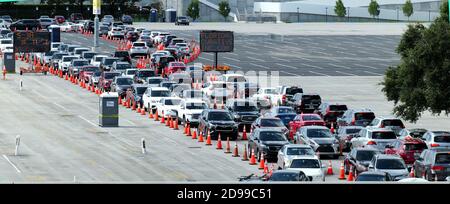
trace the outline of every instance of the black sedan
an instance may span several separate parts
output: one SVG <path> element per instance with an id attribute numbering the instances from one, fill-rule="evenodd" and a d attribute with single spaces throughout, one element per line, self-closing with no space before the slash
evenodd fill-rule
<path id="1" fill-rule="evenodd" d="M 249 154 L 250 156 L 253 150 L 259 161 L 262 153 L 267 161 L 272 161 L 276 162 L 278 151 L 285 145 L 290 144 L 282 131 L 275 130 L 269 129 L 257 129 L 249 136 L 248 147 Z"/>

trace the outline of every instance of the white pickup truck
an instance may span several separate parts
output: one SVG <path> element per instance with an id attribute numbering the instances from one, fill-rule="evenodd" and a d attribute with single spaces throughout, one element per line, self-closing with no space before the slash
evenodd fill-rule
<path id="1" fill-rule="evenodd" d="M 156 107 L 161 101 L 161 99 L 165 98 L 169 98 L 171 94 L 169 90 L 170 89 L 168 89 L 164 87 L 151 87 L 146 90 L 147 91 L 143 94 L 142 98 L 144 106 L 146 109 L 147 110 L 151 109 L 154 114 L 155 112 Z"/>
<path id="2" fill-rule="evenodd" d="M 177 117 L 176 109 L 179 107 L 182 100 L 183 99 L 181 99 L 177 97 L 165 97 L 167 98 L 162 98 L 160 101 L 160 103 L 156 104 L 156 108 L 159 116 L 161 116 L 175 118 Z"/>
<path id="3" fill-rule="evenodd" d="M 190 99 L 184 99 L 176 109 L 179 121 L 180 121 L 184 124 L 185 122 L 189 121 L 190 124 L 195 126 L 198 125 L 199 119 L 202 112 L 204 110 L 208 108 L 208 104 L 204 101 L 200 99 L 197 99 L 194 98 Z"/>

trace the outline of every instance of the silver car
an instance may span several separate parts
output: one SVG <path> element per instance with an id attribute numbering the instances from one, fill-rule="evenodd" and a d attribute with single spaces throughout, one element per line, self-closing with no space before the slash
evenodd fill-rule
<path id="1" fill-rule="evenodd" d="M 351 139 L 351 143 L 352 148 L 370 146 L 379 150 L 384 150 L 386 146 L 391 144 L 398 139 L 394 131 L 390 129 L 384 128 L 364 128 L 356 135 Z"/>
<path id="2" fill-rule="evenodd" d="M 150 54 L 150 50 L 146 42 L 134 42 L 130 50 L 130 56 L 133 57 L 139 55 L 144 56 L 148 56 L 146 55 Z"/>
<path id="3" fill-rule="evenodd" d="M 393 179 L 393 180 L 397 181 L 408 177 L 409 173 L 406 165 L 401 157 L 397 155 L 380 154 L 376 154 L 373 158 L 370 164 L 369 163 L 368 171 L 379 171 L 389 173 Z"/>
<path id="4" fill-rule="evenodd" d="M 381 128 L 385 128 L 390 129 L 394 131 L 396 135 L 399 135 L 401 130 L 403 130 L 405 127 L 402 121 L 399 119 L 392 116 L 381 116 L 374 118 L 370 124 L 366 127 Z"/>
<path id="5" fill-rule="evenodd" d="M 438 149 L 449 150 L 450 148 L 450 132 L 448 131 L 429 131 L 425 133 L 422 138 L 425 142 L 427 145 L 428 149 Z"/>
<path id="6" fill-rule="evenodd" d="M 338 158 L 340 154 L 339 149 L 339 140 L 334 137 L 331 133 L 330 129 L 324 126 L 304 126 L 297 131 L 294 137 L 295 141 L 300 144 L 306 144 L 311 146 L 320 155 L 332 156 L 334 158 Z"/>
<path id="7" fill-rule="evenodd" d="M 284 166 L 289 166 L 293 159 L 298 157 L 299 156 L 305 156 L 309 155 L 312 156 L 316 155 L 314 150 L 311 146 L 302 144 L 289 144 L 284 146 L 279 150 L 277 158 L 277 163 L 278 169 L 283 169 L 286 167 Z"/>

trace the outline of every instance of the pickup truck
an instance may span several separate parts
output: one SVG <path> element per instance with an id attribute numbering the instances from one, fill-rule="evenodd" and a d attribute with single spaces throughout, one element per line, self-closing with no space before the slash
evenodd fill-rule
<path id="1" fill-rule="evenodd" d="M 192 98 L 190 99 L 186 99 L 181 101 L 180 105 L 176 108 L 177 115 L 179 120 L 180 121 L 184 124 L 187 122 L 189 122 L 191 126 L 197 126 L 199 121 L 199 118 L 201 114 L 204 109 L 208 109 L 208 104 L 205 102 L 199 99 Z"/>
<path id="2" fill-rule="evenodd" d="M 170 97 L 171 93 L 170 93 L 169 89 L 168 89 L 164 87 L 149 87 L 143 95 L 142 97 L 144 108 L 145 106 L 146 110 L 152 110 L 152 113 L 156 113 L 156 106 L 160 103 L 162 98 L 166 98 Z"/>

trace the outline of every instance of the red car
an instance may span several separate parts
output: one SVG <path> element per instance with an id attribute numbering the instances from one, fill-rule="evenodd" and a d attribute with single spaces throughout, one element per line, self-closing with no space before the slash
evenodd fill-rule
<path id="1" fill-rule="evenodd" d="M 305 114 L 301 113 L 303 114 L 298 114 L 294 119 L 294 120 L 289 122 L 289 135 L 290 139 L 293 139 L 293 137 L 298 129 L 304 126 L 310 126 L 314 125 L 321 126 L 325 126 L 326 124 L 324 120 L 317 114 Z"/>
<path id="2" fill-rule="evenodd" d="M 61 24 L 65 22 L 66 21 L 64 16 L 55 16 L 54 19 L 57 24 Z"/>
<path id="3" fill-rule="evenodd" d="M 89 80 L 91 76 L 95 72 L 97 72 L 101 70 L 98 67 L 89 65 L 87 66 L 81 67 L 79 70 L 79 79 L 81 79 L 85 81 L 83 82 L 89 83 Z"/>
<path id="4" fill-rule="evenodd" d="M 166 68 L 165 67 L 164 73 L 168 75 L 169 75 L 176 72 L 181 71 L 185 71 L 186 69 L 186 65 L 184 63 L 180 62 L 170 62 Z"/>
<path id="5" fill-rule="evenodd" d="M 384 152 L 386 154 L 397 154 L 401 156 L 405 162 L 405 164 L 409 167 L 411 167 L 415 161 L 421 154 L 424 149 L 428 149 L 426 143 L 422 140 L 418 138 L 413 138 L 408 136 L 403 140 L 398 140 L 387 146 Z"/>

